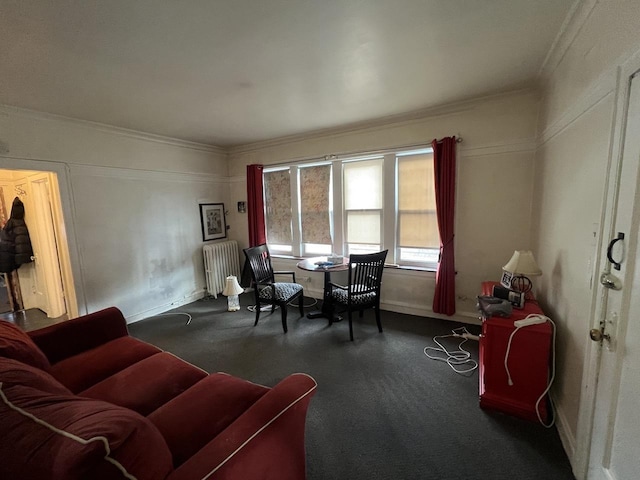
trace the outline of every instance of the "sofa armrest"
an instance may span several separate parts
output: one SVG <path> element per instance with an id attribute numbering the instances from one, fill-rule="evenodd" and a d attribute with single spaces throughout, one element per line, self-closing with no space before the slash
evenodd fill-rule
<path id="1" fill-rule="evenodd" d="M 310 400 L 315 392 L 317 385 L 314 379 L 307 374 L 291 374 L 271 389 L 230 425 L 172 473 L 166 480 L 217 479 L 248 479 L 255 478 L 281 480 L 299 480 L 305 478 L 305 461 L 304 434 L 306 414 Z"/>
<path id="2" fill-rule="evenodd" d="M 126 321 L 121 311 L 113 306 L 106 309 L 30 332 L 29 335 L 46 356 L 52 365 L 64 359 L 91 349 L 115 339 L 128 335 Z"/>

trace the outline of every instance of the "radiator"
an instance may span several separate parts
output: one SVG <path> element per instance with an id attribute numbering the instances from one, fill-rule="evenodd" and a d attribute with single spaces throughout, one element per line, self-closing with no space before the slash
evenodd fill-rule
<path id="1" fill-rule="evenodd" d="M 226 281 L 226 277 L 231 275 L 236 276 L 240 281 L 240 267 L 238 251 L 238 246 L 236 241 L 227 241 L 203 246 L 203 251 L 206 283 L 209 294 L 217 298 L 217 295 L 223 291 Z"/>

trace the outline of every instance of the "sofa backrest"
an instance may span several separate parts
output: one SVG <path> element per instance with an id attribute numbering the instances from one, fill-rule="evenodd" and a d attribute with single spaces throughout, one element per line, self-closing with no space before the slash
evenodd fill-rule
<path id="1" fill-rule="evenodd" d="M 173 470 L 171 453 L 157 428 L 148 420 L 135 412 L 109 403 L 73 395 L 50 375 L 46 372 L 12 359 L 0 357 L 0 456 L 3 460 L 0 464 L 0 478 L 58 479 L 62 480 L 89 478 L 99 479 L 114 478 L 145 480 L 163 479 Z"/>
<path id="2" fill-rule="evenodd" d="M 7 321 L 0 320 L 0 357 L 3 357 L 17 360 L 37 368 L 48 370 L 50 366 L 48 359 L 44 354 L 36 345 L 27 333 L 15 325 Z"/>

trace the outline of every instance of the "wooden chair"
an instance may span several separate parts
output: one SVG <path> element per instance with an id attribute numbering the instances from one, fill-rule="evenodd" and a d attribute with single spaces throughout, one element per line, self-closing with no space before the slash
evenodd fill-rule
<path id="1" fill-rule="evenodd" d="M 370 254 L 351 254 L 349 258 L 348 279 L 348 285 L 344 286 L 331 282 L 329 284 L 330 291 L 328 296 L 332 311 L 335 305 L 344 307 L 348 314 L 350 338 L 353 342 L 352 311 L 357 310 L 362 318 L 365 308 L 374 308 L 379 332 L 383 332 L 380 317 L 380 296 L 381 282 L 387 250 L 376 253 Z M 333 323 L 333 315 L 330 315 L 330 324 Z"/>
<path id="2" fill-rule="evenodd" d="M 255 327 L 258 323 L 262 305 L 272 305 L 271 312 L 272 314 L 275 310 L 276 305 L 280 307 L 281 311 L 282 326 L 285 333 L 288 331 L 287 324 L 287 304 L 298 298 L 300 317 L 304 316 L 303 299 L 303 288 L 301 284 L 296 283 L 294 271 L 273 271 L 270 254 L 267 245 L 263 244 L 255 247 L 248 248 L 243 250 L 251 271 L 252 281 L 255 293 L 256 311 Z M 283 274 L 292 275 L 293 283 L 283 282 L 276 282 L 274 276 Z"/>

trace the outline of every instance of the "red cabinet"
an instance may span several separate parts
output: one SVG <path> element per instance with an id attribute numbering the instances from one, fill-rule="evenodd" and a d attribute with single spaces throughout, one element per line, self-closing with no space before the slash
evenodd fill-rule
<path id="1" fill-rule="evenodd" d="M 534 300 L 527 300 L 524 309 L 514 309 L 510 318 L 494 317 L 483 320 L 479 346 L 479 379 L 480 407 L 496 410 L 537 422 L 536 403 L 547 387 L 549 376 L 550 355 L 552 339 L 552 326 L 550 322 L 523 327 L 513 336 L 507 362 L 513 385 L 509 385 L 507 371 L 505 367 L 505 356 L 510 336 L 515 329 L 513 322 L 524 318 L 531 314 L 544 314 Z M 543 398 L 539 403 L 538 407 L 541 419 L 546 423 L 548 416 L 547 398 Z M 492 288 L 498 282 L 482 282 L 482 295 L 491 295 Z"/>

